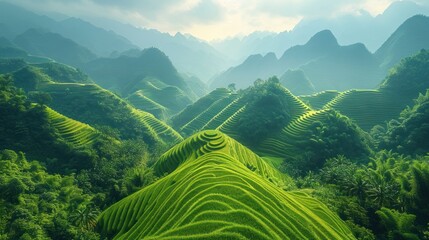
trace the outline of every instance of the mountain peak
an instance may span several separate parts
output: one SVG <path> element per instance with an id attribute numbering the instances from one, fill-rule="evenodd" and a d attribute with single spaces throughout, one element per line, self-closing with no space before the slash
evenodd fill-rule
<path id="1" fill-rule="evenodd" d="M 314 35 L 307 43 L 306 45 L 315 45 L 327 47 L 328 46 L 338 46 L 338 43 L 336 38 L 330 30 L 322 30 Z"/>

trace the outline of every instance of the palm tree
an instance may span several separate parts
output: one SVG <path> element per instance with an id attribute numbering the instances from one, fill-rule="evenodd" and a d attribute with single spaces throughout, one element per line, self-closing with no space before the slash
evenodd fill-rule
<path id="1" fill-rule="evenodd" d="M 89 204 L 85 206 L 77 209 L 74 213 L 70 215 L 70 220 L 78 227 L 82 230 L 92 230 L 95 226 L 96 224 L 99 211 L 90 204 Z"/>

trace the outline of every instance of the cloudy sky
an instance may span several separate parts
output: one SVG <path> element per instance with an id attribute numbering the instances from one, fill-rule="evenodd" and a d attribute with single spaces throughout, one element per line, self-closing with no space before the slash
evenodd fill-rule
<path id="1" fill-rule="evenodd" d="M 220 39 L 229 36 L 249 34 L 254 31 L 271 31 L 278 32 L 292 29 L 302 18 L 334 17 L 344 14 L 358 14 L 360 10 L 364 10 L 375 16 L 385 10 L 393 0 L 2 0 L 19 4 L 34 10 L 55 11 L 71 16 L 82 17 L 93 16 L 105 18 L 110 18 L 137 26 L 156 29 L 173 34 L 177 32 L 188 33 L 206 40 Z M 428 0 L 412 0 L 422 3 Z"/>

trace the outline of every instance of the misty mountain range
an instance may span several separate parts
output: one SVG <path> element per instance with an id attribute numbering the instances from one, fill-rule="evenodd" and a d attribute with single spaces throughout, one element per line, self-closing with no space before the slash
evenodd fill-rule
<path id="1" fill-rule="evenodd" d="M 247 87 L 259 78 L 265 78 L 275 75 L 284 79 L 294 76 L 295 80 L 290 80 L 282 82 L 297 82 L 297 79 L 305 79 L 301 87 L 315 91 L 330 89 L 344 90 L 350 88 L 375 88 L 389 69 L 403 57 L 411 55 L 421 49 L 429 47 L 428 34 L 428 17 L 419 16 L 406 20 L 416 14 L 429 14 L 429 9 L 410 2 L 401 1 L 394 3 L 381 14 L 373 17 L 365 11 L 355 15 L 348 15 L 333 19 L 304 19 L 292 30 L 279 33 L 270 33 L 256 32 L 242 38 L 236 37 L 219 41 L 207 42 L 186 34 L 178 33 L 173 36 L 153 29 L 139 28 L 111 20 L 94 18 L 85 20 L 63 16 L 55 19 L 47 16 L 41 15 L 11 4 L 0 2 L 0 36 L 32 55 L 47 57 L 77 67 L 86 69 L 99 58 L 118 58 L 132 54 L 137 58 L 141 49 L 156 47 L 166 54 L 178 70 L 199 85 L 197 92 L 204 88 L 198 78 L 209 84 L 210 88 L 223 87 L 233 83 L 239 88 Z M 300 73 L 291 75 L 290 71 Z"/>

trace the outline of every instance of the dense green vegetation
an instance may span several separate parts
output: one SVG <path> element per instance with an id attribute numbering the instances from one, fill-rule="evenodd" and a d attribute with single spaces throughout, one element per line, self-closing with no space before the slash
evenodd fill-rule
<path id="1" fill-rule="evenodd" d="M 117 132 L 117 137 L 121 139 L 141 139 L 150 145 L 163 144 L 168 144 L 175 141 L 179 141 L 183 138 L 176 131 L 150 114 L 136 109 L 116 95 L 94 84 L 83 84 L 80 82 L 90 82 L 89 78 L 76 69 L 59 65 L 51 65 L 44 64 L 40 65 L 27 66 L 11 74 L 15 85 L 23 89 L 29 94 L 33 93 L 48 94 L 52 100 L 45 104 L 62 114 L 82 122 L 105 129 L 112 129 Z"/>
<path id="2" fill-rule="evenodd" d="M 216 131 L 204 131 L 191 137 L 162 156 L 155 164 L 156 171 L 161 173 L 166 171 L 172 173 L 148 187 L 116 203 L 101 214 L 98 225 L 103 235 L 116 239 L 135 239 L 144 237 L 150 239 L 175 239 L 186 238 L 203 239 L 292 239 L 313 238 L 336 239 L 353 239 L 351 233 L 343 222 L 322 204 L 309 197 L 304 192 L 285 192 L 275 185 L 281 178 L 281 174 L 239 143 Z"/>
<path id="3" fill-rule="evenodd" d="M 85 193 L 77 184 L 76 178 L 72 175 L 66 176 L 61 176 L 57 174 L 49 174 L 43 166 L 37 161 L 27 161 L 22 152 L 17 153 L 10 150 L 0 150 L 0 190 L 2 193 L 0 196 L 0 239 L 99 239 L 99 235 L 91 231 L 95 225 L 99 209 L 92 203 L 93 197 Z"/>
<path id="4" fill-rule="evenodd" d="M 381 83 L 380 72 L 426 45 L 427 16 L 417 16 L 406 21 L 374 55 L 361 43 L 341 47 L 329 30 L 318 32 L 305 45 L 292 47 L 279 59 L 272 53 L 250 56 L 244 63 L 213 78 L 212 84 L 227 83 L 206 95 L 206 85 L 190 73 L 179 73 L 167 55 L 155 48 L 137 49 L 128 40 L 78 19 L 70 19 L 60 22 L 24 12 L 8 4 L 0 3 L 0 38 L 0 239 L 326 239 L 379 239 L 384 240 L 429 239 L 429 52 L 425 49 L 403 60 L 393 68 Z M 177 42 L 188 42 L 192 39 L 179 34 L 173 38 L 189 39 Z M 375 89 L 350 89 L 350 86 L 371 87 Z M 8 29 L 17 18 L 17 29 Z M 205 49 L 191 49 L 202 54 Z M 93 51 L 106 57 L 97 58 Z M 122 45 L 113 48 L 113 41 Z M 320 89 L 335 89 L 316 93 Z"/>

